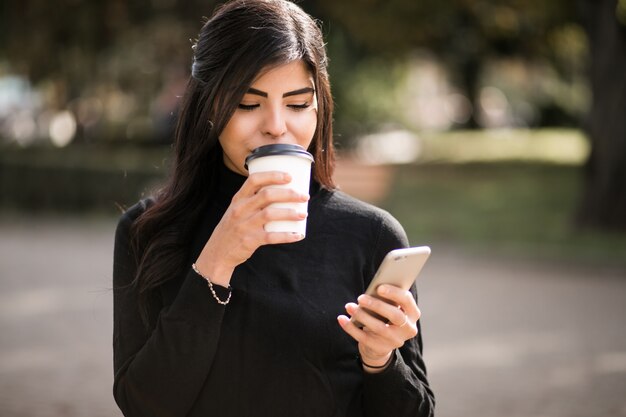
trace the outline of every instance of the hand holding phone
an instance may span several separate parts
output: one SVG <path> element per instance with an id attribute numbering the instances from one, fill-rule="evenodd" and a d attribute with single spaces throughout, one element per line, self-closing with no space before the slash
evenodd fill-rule
<path id="1" fill-rule="evenodd" d="M 369 285 L 365 294 L 375 297 L 387 302 L 389 301 L 379 296 L 376 291 L 379 286 L 383 284 L 393 285 L 408 290 L 415 281 L 427 260 L 432 250 L 427 246 L 400 249 L 392 250 L 386 255 Z M 385 318 L 371 311 L 367 310 L 367 312 L 383 321 L 387 321 Z M 364 327 L 361 323 L 351 318 L 351 320 L 357 327 Z"/>

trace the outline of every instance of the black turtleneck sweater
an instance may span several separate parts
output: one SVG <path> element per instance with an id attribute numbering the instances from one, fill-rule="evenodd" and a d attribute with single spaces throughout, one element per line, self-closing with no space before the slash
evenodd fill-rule
<path id="1" fill-rule="evenodd" d="M 337 323 L 336 316 L 345 313 L 344 305 L 363 293 L 388 250 L 407 246 L 407 238 L 400 224 L 386 212 L 352 198 L 339 191 L 329 191 L 312 182 L 306 238 L 298 243 L 260 246 L 249 260 L 237 267 L 231 280 L 232 298 L 227 306 L 219 305 L 211 295 L 205 280 L 194 273 L 190 266 L 158 289 L 157 296 L 150 298 L 150 310 L 160 312 L 154 324 L 146 329 L 139 313 L 136 288 L 132 285 L 137 267 L 130 248 L 130 226 L 152 201 L 144 200 L 128 210 L 119 221 L 115 239 L 113 280 L 114 284 L 114 396 L 125 416 L 240 416 L 302 417 L 311 416 L 433 416 L 434 403 L 421 354 L 421 333 L 395 352 L 391 365 L 380 374 L 365 373 L 357 359 L 357 344 Z M 189 246 L 189 259 L 196 259 L 235 194 L 246 179 L 222 166 L 219 170 L 217 190 L 197 228 L 195 239 Z M 221 300 L 228 295 L 226 289 L 214 285 Z"/>

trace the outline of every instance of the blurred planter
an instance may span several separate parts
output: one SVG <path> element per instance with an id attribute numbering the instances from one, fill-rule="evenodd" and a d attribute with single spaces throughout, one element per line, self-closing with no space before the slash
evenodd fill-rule
<path id="1" fill-rule="evenodd" d="M 169 149 L 165 147 L 114 147 L 91 145 L 80 145 L 62 149 L 46 148 L 30 148 L 26 149 L 4 148 L 0 154 L 0 209 L 30 213 L 57 212 L 95 212 L 114 215 L 119 213 L 119 208 L 131 205 L 157 185 L 164 176 L 166 171 L 164 159 Z"/>

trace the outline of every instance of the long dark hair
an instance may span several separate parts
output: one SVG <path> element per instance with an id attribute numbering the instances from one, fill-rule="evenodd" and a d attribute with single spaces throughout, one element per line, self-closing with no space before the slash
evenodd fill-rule
<path id="1" fill-rule="evenodd" d="M 138 262 L 135 284 L 138 288 L 144 319 L 148 320 L 146 301 L 152 290 L 180 274 L 188 266 L 188 243 L 192 230 L 211 197 L 206 192 L 214 187 L 216 168 L 223 153 L 218 138 L 254 79 L 264 69 L 301 59 L 307 66 L 315 82 L 318 104 L 317 127 L 309 149 L 315 159 L 313 176 L 324 187 L 333 188 L 334 151 L 332 137 L 332 116 L 333 104 L 327 70 L 327 59 L 322 34 L 316 22 L 296 5 L 286 0 L 235 0 L 222 5 L 203 26 L 195 44 L 192 71 L 181 105 L 175 134 L 174 157 L 172 172 L 164 187 L 156 194 L 154 203 L 137 219 L 132 228 L 133 246 Z"/>

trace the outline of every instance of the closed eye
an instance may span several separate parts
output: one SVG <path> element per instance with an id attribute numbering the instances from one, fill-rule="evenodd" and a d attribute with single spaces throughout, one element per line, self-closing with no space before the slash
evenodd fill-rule
<path id="1" fill-rule="evenodd" d="M 288 107 L 295 110 L 303 110 L 308 108 L 312 104 L 308 103 L 305 103 L 301 104 L 291 104 L 286 106 Z"/>
<path id="2" fill-rule="evenodd" d="M 247 111 L 251 111 L 260 106 L 259 104 L 248 105 L 244 104 L 239 104 L 238 107 L 239 109 Z"/>

